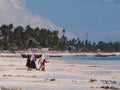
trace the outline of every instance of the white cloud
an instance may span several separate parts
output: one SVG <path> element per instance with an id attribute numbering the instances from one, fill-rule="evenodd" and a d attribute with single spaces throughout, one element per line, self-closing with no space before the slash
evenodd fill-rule
<path id="1" fill-rule="evenodd" d="M 23 26 L 29 25 L 33 27 L 33 28 L 36 27 L 44 28 L 54 30 L 59 30 L 59 32 L 63 32 L 62 31 L 63 28 L 60 27 L 51 22 L 50 20 L 46 19 L 45 19 L 40 16 L 35 15 L 28 10 L 27 11 L 25 4 L 26 6 L 26 0 L 0 0 L 0 25 L 13 23 L 15 27 L 16 26 L 20 25 Z M 66 36 L 67 34 L 68 38 L 74 37 L 73 35 L 66 31 Z"/>
<path id="2" fill-rule="evenodd" d="M 0 17 L 1 15 L 0 19 L 2 19 L 2 21 L 0 21 L 0 24 L 6 24 L 13 23 L 15 25 L 20 25 L 24 26 L 29 24 L 34 27 L 38 27 L 36 26 L 43 27 L 52 29 L 56 28 L 54 29 L 61 29 L 61 28 L 57 26 L 48 20 L 45 19 L 39 16 L 33 14 L 25 8 L 25 1 L 27 0 L 0 0 Z"/>

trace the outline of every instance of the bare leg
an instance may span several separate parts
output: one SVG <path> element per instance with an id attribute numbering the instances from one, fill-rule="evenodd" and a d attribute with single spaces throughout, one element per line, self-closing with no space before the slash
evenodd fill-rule
<path id="1" fill-rule="evenodd" d="M 41 71 L 45 71 L 45 65 L 42 65 L 42 67 Z"/>
<path id="2" fill-rule="evenodd" d="M 38 70 L 40 70 L 43 65 L 41 63 L 41 65 Z"/>

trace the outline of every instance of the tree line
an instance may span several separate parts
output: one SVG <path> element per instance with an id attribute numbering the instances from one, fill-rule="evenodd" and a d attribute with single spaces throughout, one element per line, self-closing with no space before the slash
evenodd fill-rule
<path id="1" fill-rule="evenodd" d="M 65 37 L 66 30 L 63 29 L 63 32 L 61 37 L 59 37 L 59 33 L 58 30 L 54 30 L 52 31 L 48 29 L 36 27 L 37 28 L 33 28 L 29 25 L 28 25 L 25 27 L 20 26 L 14 27 L 13 24 L 11 24 L 7 25 L 5 24 L 0 26 L 0 50 L 25 50 L 31 48 L 49 48 L 51 50 L 55 50 L 64 51 L 68 50 L 70 52 L 94 52 L 98 51 L 109 52 L 120 52 L 120 42 L 111 42 L 105 43 L 107 42 L 100 41 L 97 43 L 95 42 L 91 43 L 91 41 L 87 40 L 83 40 L 83 41 L 78 38 L 77 39 L 73 38 L 72 40 L 68 40 L 67 37 L 66 35 Z"/>

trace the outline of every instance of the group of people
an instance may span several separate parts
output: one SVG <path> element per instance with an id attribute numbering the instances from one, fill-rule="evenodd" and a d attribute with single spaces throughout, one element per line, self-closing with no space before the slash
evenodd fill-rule
<path id="1" fill-rule="evenodd" d="M 36 69 L 37 70 L 41 71 L 45 71 L 45 63 L 47 62 L 45 57 L 44 54 L 42 54 L 38 61 L 39 68 L 37 68 L 36 64 L 37 58 L 36 60 L 35 54 L 31 53 L 33 54 L 30 56 L 28 54 L 26 65 L 28 70 Z"/>

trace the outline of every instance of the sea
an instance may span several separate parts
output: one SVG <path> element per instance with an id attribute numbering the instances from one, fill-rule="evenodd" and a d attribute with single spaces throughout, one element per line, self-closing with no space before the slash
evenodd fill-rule
<path id="1" fill-rule="evenodd" d="M 101 66 L 99 65 L 106 66 L 106 68 L 111 68 L 112 69 L 113 68 L 119 70 L 120 70 L 120 56 L 112 56 L 102 57 L 88 56 L 63 56 L 61 57 L 50 57 L 50 59 L 55 60 L 62 60 L 72 63 L 77 64 L 92 65 L 97 65 Z"/>

